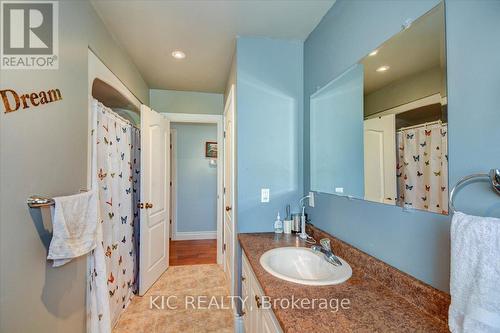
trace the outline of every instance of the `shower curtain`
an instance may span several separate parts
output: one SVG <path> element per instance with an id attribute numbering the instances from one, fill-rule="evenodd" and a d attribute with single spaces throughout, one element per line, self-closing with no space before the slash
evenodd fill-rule
<path id="1" fill-rule="evenodd" d="M 99 211 L 102 230 L 102 249 L 104 253 L 105 273 L 107 284 L 107 296 L 109 300 L 109 314 L 111 326 L 115 324 L 119 316 L 126 307 L 137 289 L 138 256 L 137 256 L 139 217 L 137 206 L 139 191 L 140 132 L 98 101 L 93 100 L 93 109 L 95 120 L 95 127 L 92 132 L 95 150 L 94 172 L 99 195 Z M 92 275 L 90 289 L 94 288 Z"/>
<path id="2" fill-rule="evenodd" d="M 398 157 L 397 170 L 399 205 L 425 210 L 442 214 L 448 214 L 448 177 L 447 124 L 436 123 L 428 126 L 424 125 L 419 127 L 402 130 L 397 133 Z"/>

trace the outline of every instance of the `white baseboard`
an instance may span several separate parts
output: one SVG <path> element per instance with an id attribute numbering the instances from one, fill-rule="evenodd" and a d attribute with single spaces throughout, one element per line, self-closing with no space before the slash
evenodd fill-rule
<path id="1" fill-rule="evenodd" d="M 199 232 L 175 232 L 173 235 L 172 239 L 175 240 L 191 240 L 212 239 L 216 239 L 217 237 L 217 231 L 203 231 Z"/>

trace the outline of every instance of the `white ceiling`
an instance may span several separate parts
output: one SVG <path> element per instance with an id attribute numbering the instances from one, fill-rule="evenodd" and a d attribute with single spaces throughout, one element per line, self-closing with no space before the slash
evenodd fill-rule
<path id="1" fill-rule="evenodd" d="M 226 84 L 235 47 L 236 36 L 263 36 L 276 38 L 305 40 L 336 0 L 296 0 L 238 1 L 234 0 L 218 1 L 207 0 L 203 1 L 138 1 L 92 0 L 93 5 L 111 33 L 124 47 L 140 71 L 150 88 L 210 92 L 223 93 Z M 185 60 L 175 60 L 170 53 L 177 48 L 188 54 Z"/>

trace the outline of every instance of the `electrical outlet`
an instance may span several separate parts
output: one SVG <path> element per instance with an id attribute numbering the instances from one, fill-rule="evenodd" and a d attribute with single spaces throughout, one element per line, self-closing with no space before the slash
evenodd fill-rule
<path id="1" fill-rule="evenodd" d="M 309 205 L 310 207 L 314 207 L 315 205 L 315 201 L 314 192 L 309 192 Z"/>
<path id="2" fill-rule="evenodd" d="M 339 194 L 343 194 L 344 192 L 344 188 L 342 187 L 336 187 L 335 189 L 335 193 Z"/>
<path id="3" fill-rule="evenodd" d="M 261 202 L 264 203 L 268 203 L 270 200 L 270 190 L 267 188 L 262 188 L 261 191 Z"/>

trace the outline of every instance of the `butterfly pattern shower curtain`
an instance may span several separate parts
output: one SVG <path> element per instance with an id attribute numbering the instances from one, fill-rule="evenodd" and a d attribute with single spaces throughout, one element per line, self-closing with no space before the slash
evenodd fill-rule
<path id="1" fill-rule="evenodd" d="M 115 324 L 119 316 L 126 307 L 137 288 L 138 258 L 137 254 L 139 218 L 137 206 L 139 191 L 140 132 L 129 124 L 114 114 L 112 110 L 94 100 L 94 105 L 96 120 L 96 127 L 93 131 L 93 139 L 95 140 L 96 154 L 95 171 L 97 175 L 96 179 L 99 195 L 99 207 L 100 221 L 102 228 L 102 247 L 104 252 L 105 270 L 107 285 L 107 292 L 109 299 L 110 317 L 111 325 Z"/>
<path id="2" fill-rule="evenodd" d="M 444 214 L 448 214 L 448 176 L 447 125 L 441 123 L 399 131 L 397 135 L 398 155 L 397 170 L 399 205 Z"/>

